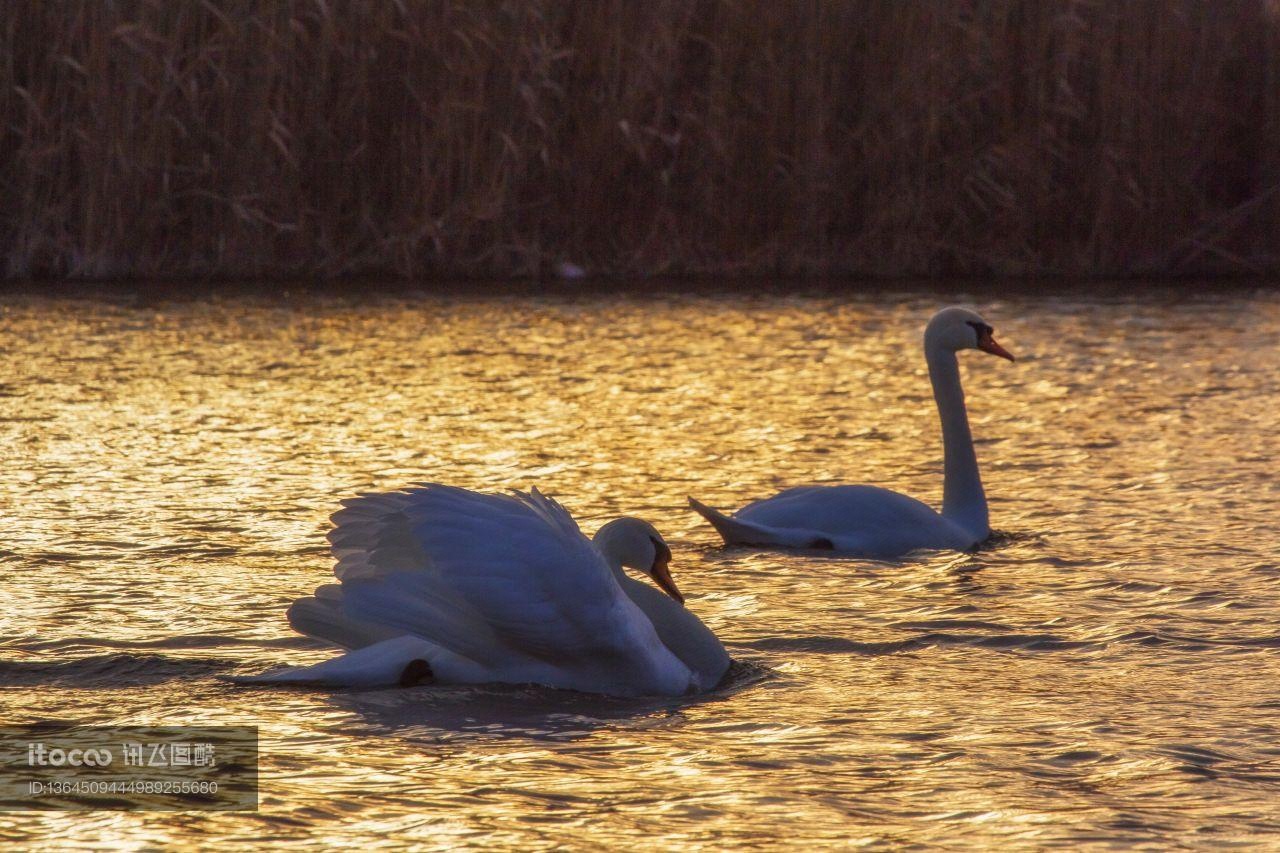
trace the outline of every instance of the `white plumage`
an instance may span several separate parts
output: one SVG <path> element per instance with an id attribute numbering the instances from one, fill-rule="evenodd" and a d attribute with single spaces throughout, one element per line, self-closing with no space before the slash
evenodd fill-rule
<path id="1" fill-rule="evenodd" d="M 648 572 L 673 595 L 678 596 L 665 567 L 671 553 L 652 526 L 637 519 L 618 519 L 601 529 L 592 543 L 562 506 L 537 491 L 494 496 L 432 483 L 398 492 L 371 494 L 344 501 L 329 535 L 339 584 L 327 584 L 292 605 L 287 616 L 296 630 L 352 650 L 338 659 L 255 679 L 273 682 L 303 681 L 358 686 L 405 683 L 428 675 L 441 683 L 529 683 L 601 693 L 677 695 L 713 688 L 728 667 L 729 658 L 715 636 L 678 602 L 623 574 L 623 565 Z"/>
<path id="2" fill-rule="evenodd" d="M 924 349 L 942 428 L 944 455 L 944 499 L 941 514 L 915 498 L 874 486 L 857 485 L 797 487 L 752 503 L 732 515 L 725 515 L 690 497 L 690 506 L 710 522 L 728 544 L 835 550 L 845 554 L 882 559 L 896 558 L 915 550 L 970 549 L 989 537 L 988 509 L 973 445 L 957 361 L 958 350 L 978 349 L 1013 361 L 1013 357 L 993 339 L 993 329 L 975 312 L 952 306 L 936 313 L 925 329 Z"/>

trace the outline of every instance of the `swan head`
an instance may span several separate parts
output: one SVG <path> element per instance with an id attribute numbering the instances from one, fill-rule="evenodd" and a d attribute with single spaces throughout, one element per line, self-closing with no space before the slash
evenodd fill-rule
<path id="1" fill-rule="evenodd" d="M 954 306 L 942 309 L 935 314 L 926 327 L 924 337 L 926 350 L 937 348 L 954 352 L 964 349 L 977 349 L 1013 362 L 1015 357 L 994 340 L 992 327 L 982 317 L 972 310 Z"/>
<path id="2" fill-rule="evenodd" d="M 669 570 L 671 551 L 658 531 L 648 522 L 632 517 L 622 517 L 609 522 L 599 529 L 593 538 L 596 547 L 611 565 L 631 568 L 645 573 L 670 597 L 683 604 L 685 599 L 675 584 Z"/>

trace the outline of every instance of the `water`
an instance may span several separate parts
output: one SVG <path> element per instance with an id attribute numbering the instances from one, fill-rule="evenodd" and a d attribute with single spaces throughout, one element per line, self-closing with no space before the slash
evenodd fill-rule
<path id="1" fill-rule="evenodd" d="M 713 531 L 683 505 L 688 493 L 725 508 L 803 482 L 871 482 L 940 501 L 940 444 L 918 334 L 933 309 L 965 294 L 617 297 L 227 296 L 202 300 L 0 297 L 0 432 L 1 722 L 258 724 L 262 738 L 262 810 L 239 814 L 0 813 L 0 842 L 68 847 L 259 844 L 278 839 L 371 847 L 480 845 L 531 850 L 569 846 L 955 845 L 1280 845 L 1280 543 L 1277 539 L 1280 371 L 1280 293 L 1187 288 L 1132 297 L 1007 295 L 975 301 L 1018 364 L 968 352 L 961 361 L 997 538 L 978 555 L 933 554 L 895 564 L 719 550 Z M 233 687 L 223 677 L 325 658 L 330 652 L 289 632 L 283 609 L 327 577 L 326 519 L 342 496 L 427 478 L 484 490 L 536 485 L 562 499 L 588 531 L 621 512 L 646 516 L 668 536 L 677 583 L 739 662 L 725 691 L 691 701 L 610 699 L 530 688 L 435 688 L 358 692 Z"/>

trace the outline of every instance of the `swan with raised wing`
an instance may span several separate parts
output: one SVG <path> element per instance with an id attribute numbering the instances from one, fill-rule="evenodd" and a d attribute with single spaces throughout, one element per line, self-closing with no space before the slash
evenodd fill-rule
<path id="1" fill-rule="evenodd" d="M 540 493 L 484 494 L 434 483 L 399 491 L 365 495 L 345 501 L 329 534 L 339 583 L 322 586 L 290 607 L 287 617 L 296 631 L 349 649 L 345 655 L 315 665 L 244 679 L 253 683 L 301 682 L 363 687 L 440 683 L 526 683 L 616 695 L 684 695 L 714 688 L 729 667 L 729 656 L 715 635 L 685 607 L 668 567 L 672 552 L 654 526 L 637 518 L 620 518 L 603 525 L 589 541 L 563 506 Z M 645 573 L 662 591 L 625 575 L 624 566 Z"/>
<path id="2" fill-rule="evenodd" d="M 994 340 L 992 327 L 973 311 L 955 306 L 939 310 L 925 327 L 924 351 L 941 423 L 944 452 L 944 494 L 941 514 L 915 498 L 882 488 L 865 485 L 795 487 L 749 505 L 730 516 L 721 513 L 690 497 L 690 506 L 714 526 L 727 544 L 834 550 L 846 554 L 889 560 L 916 550 L 971 550 L 990 536 L 987 501 L 983 489 L 962 390 L 957 355 L 960 350 L 975 349 L 1013 361 L 1014 357 Z"/>

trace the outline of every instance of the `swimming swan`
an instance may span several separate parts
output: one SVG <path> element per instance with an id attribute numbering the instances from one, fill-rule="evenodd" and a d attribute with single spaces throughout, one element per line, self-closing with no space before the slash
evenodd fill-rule
<path id="1" fill-rule="evenodd" d="M 727 652 L 712 632 L 686 608 L 668 569 L 671 551 L 653 525 L 632 517 L 608 522 L 588 541 L 566 509 L 537 490 L 509 495 L 484 494 L 432 483 L 396 492 L 364 495 L 344 502 L 328 535 L 340 583 L 325 585 L 290 606 L 287 619 L 298 632 L 350 649 L 345 655 L 319 664 L 246 679 L 253 683 L 302 682 L 364 687 L 420 683 L 527 683 L 616 695 L 682 695 L 714 688 L 730 665 Z M 664 592 L 626 576 L 623 566 L 646 573 Z"/>
<path id="2" fill-rule="evenodd" d="M 988 511 L 969 425 L 956 355 L 959 350 L 975 348 L 1011 361 L 1015 358 L 993 339 L 993 329 L 977 313 L 958 307 L 947 307 L 936 313 L 924 331 L 924 351 L 942 428 L 944 451 L 944 496 L 941 514 L 922 502 L 899 493 L 868 485 L 797 487 L 751 504 L 728 517 L 690 497 L 690 505 L 716 528 L 727 544 L 830 549 L 853 555 L 890 560 L 917 549 L 970 550 L 990 536 Z"/>

